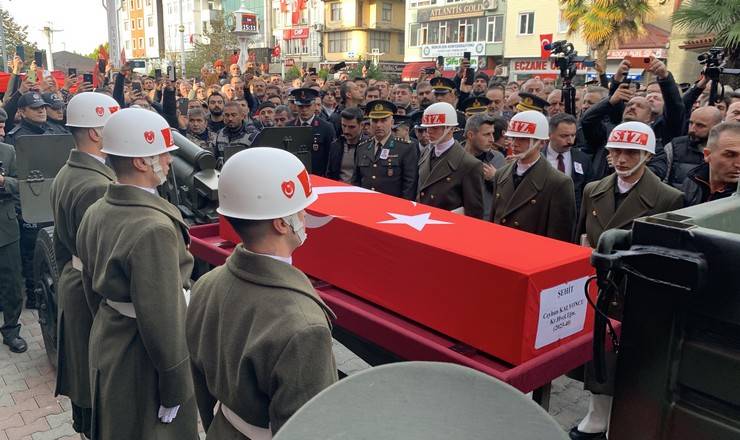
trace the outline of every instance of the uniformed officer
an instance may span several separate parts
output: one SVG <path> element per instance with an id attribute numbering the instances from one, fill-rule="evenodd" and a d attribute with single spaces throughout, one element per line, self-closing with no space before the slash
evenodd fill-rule
<path id="1" fill-rule="evenodd" d="M 196 411 L 185 333 L 185 319 L 189 282 L 194 260 L 187 249 L 188 237 L 187 226 L 176 208 L 157 195 L 156 188 L 166 180 L 171 160 L 169 153 L 175 149 L 171 130 L 165 119 L 154 112 L 134 108 L 121 110 L 111 116 L 103 130 L 103 150 L 116 174 L 117 182 L 109 185 L 104 196 L 88 209 L 79 227 L 76 244 L 83 269 L 83 285 L 86 297 L 95 316 L 90 334 L 89 360 L 92 402 L 91 439 L 96 440 L 152 439 L 197 440 Z"/>
<path id="2" fill-rule="evenodd" d="M 219 161 L 219 168 L 223 163 L 228 150 L 239 151 L 250 147 L 257 134 L 256 128 L 244 120 L 246 116 L 239 104 L 235 101 L 227 101 L 223 108 L 223 120 L 225 125 L 216 135 L 211 143 L 211 150 L 216 156 Z"/>
<path id="3" fill-rule="evenodd" d="M 22 119 L 20 123 L 11 130 L 6 137 L 6 142 L 15 146 L 15 141 L 20 137 L 30 135 L 55 134 L 54 130 L 47 124 L 47 109 L 48 105 L 42 98 L 41 94 L 37 92 L 28 92 L 18 99 L 18 111 Z M 24 279 L 27 301 L 26 305 L 29 309 L 36 308 L 34 287 L 33 260 L 38 230 L 50 224 L 27 223 L 19 214 L 18 220 L 20 227 L 20 246 L 22 266 L 22 275 Z"/>
<path id="4" fill-rule="evenodd" d="M 369 189 L 409 200 L 414 200 L 416 196 L 418 173 L 416 148 L 409 143 L 393 138 L 392 133 L 393 115 L 396 109 L 393 103 L 383 100 L 375 100 L 367 104 L 367 115 L 370 119 L 373 133 L 373 137 L 357 147 L 356 162 L 353 184 Z"/>
<path id="5" fill-rule="evenodd" d="M 575 202 L 573 182 L 568 176 L 555 170 L 540 153 L 545 141 L 549 139 L 548 121 L 542 113 L 535 111 L 524 111 L 512 116 L 506 136 L 511 138 L 512 149 L 516 159 L 496 171 L 493 181 L 493 193 L 492 222 L 540 235 L 565 241 L 570 241 L 573 233 L 575 217 Z"/>
<path id="6" fill-rule="evenodd" d="M 610 133 L 606 148 L 616 172 L 600 180 L 588 183 L 584 189 L 577 230 L 577 236 L 582 244 L 595 247 L 601 234 L 606 230 L 615 228 L 630 229 L 635 218 L 653 215 L 681 208 L 683 204 L 683 194 L 678 190 L 664 183 L 645 165 L 656 152 L 656 139 L 653 130 L 643 122 L 631 121 L 617 125 Z M 595 381 L 588 365 L 585 369 L 584 388 L 592 392 L 588 413 L 584 419 L 570 431 L 570 438 L 578 440 L 604 438 L 607 431 L 614 385 L 613 382 L 616 360 L 615 356 L 607 356 L 607 370 L 612 370 L 606 375 L 612 379 L 603 385 Z"/>
<path id="7" fill-rule="evenodd" d="M 115 174 L 105 163 L 106 155 L 101 152 L 103 127 L 111 115 L 119 110 L 119 105 L 113 98 L 100 93 L 86 92 L 75 95 L 69 102 L 67 124 L 75 140 L 76 148 L 70 152 L 69 159 L 56 176 L 51 188 L 51 196 L 54 219 L 54 248 L 56 264 L 60 271 L 58 282 L 56 286 L 58 315 L 57 354 L 57 377 L 55 395 L 63 394 L 69 397 L 72 403 L 73 429 L 89 438 L 91 414 L 90 381 L 88 362 L 89 337 L 93 316 L 87 303 L 82 285 L 81 262 L 78 256 L 75 240 L 79 226 L 84 214 L 91 205 L 103 196 L 109 184 L 115 180 Z"/>
<path id="8" fill-rule="evenodd" d="M 444 77 L 435 77 L 430 81 L 433 91 L 435 102 L 446 102 L 453 106 L 453 108 L 457 108 L 458 102 L 458 89 L 453 81 Z M 464 137 L 464 130 L 466 119 L 465 114 L 456 110 L 459 130 L 454 132 L 455 140 L 462 141 Z"/>
<path id="9" fill-rule="evenodd" d="M 313 141 L 311 147 L 311 173 L 316 175 L 323 176 L 326 174 L 331 143 L 335 140 L 336 134 L 332 124 L 317 117 L 314 111 L 314 102 L 318 97 L 318 91 L 308 88 L 299 88 L 289 92 L 298 110 L 297 118 L 288 126 L 303 126 L 312 127 L 313 135 Z"/>
<path id="10" fill-rule="evenodd" d="M 47 122 L 54 134 L 68 134 L 69 132 L 65 126 L 65 104 L 63 99 L 56 93 L 44 93 L 40 95 L 47 105 L 46 109 L 47 111 Z"/>
<path id="11" fill-rule="evenodd" d="M 316 200 L 306 169 L 293 154 L 277 148 L 256 147 L 236 154 L 224 165 L 219 182 L 219 213 L 227 219 L 242 240 L 224 264 L 205 275 L 196 282 L 187 315 L 187 339 L 199 412 L 209 439 L 269 439 L 307 401 L 338 379 L 332 351 L 331 320 L 334 316 L 315 291 L 306 276 L 292 265 L 292 254 L 306 239 L 304 209 Z"/>
<path id="12" fill-rule="evenodd" d="M 477 218 L 483 219 L 483 178 L 482 163 L 468 153 L 464 149 L 452 136 L 452 130 L 458 126 L 456 110 L 449 103 L 441 102 L 430 105 L 424 110 L 421 127 L 427 128 L 432 146 L 419 161 L 419 181 L 417 201 L 429 205 Z"/>
<path id="13" fill-rule="evenodd" d="M 20 235 L 18 222 L 16 218 L 16 207 L 19 202 L 18 182 L 16 178 L 15 159 L 15 151 L 13 146 L 0 142 L 0 303 L 4 318 L 3 325 L 0 329 L 3 337 L 3 343 L 9 347 L 12 352 L 21 353 L 27 351 L 27 345 L 24 339 L 19 335 L 20 327 L 19 318 L 22 310 L 21 281 L 21 260 L 19 244 Z"/>
<path id="14" fill-rule="evenodd" d="M 521 92 L 518 94 L 521 99 L 521 101 L 517 104 L 515 108 L 517 112 L 531 111 L 535 111 L 540 112 L 544 114 L 545 110 L 550 104 L 544 99 L 536 95 L 523 92 Z"/>

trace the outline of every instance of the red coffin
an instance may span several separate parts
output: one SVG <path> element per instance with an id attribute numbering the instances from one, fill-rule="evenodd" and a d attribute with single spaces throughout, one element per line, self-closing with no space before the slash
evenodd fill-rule
<path id="1" fill-rule="evenodd" d="M 516 365 L 551 350 L 592 329 L 592 312 L 584 296 L 585 280 L 594 273 L 589 261 L 590 249 L 542 237 L 318 177 L 312 175 L 312 182 L 320 197 L 307 211 L 308 240 L 294 255 L 295 265 L 305 272 L 371 302 L 501 360 Z M 223 221 L 220 235 L 229 241 L 238 242 L 228 225 Z"/>

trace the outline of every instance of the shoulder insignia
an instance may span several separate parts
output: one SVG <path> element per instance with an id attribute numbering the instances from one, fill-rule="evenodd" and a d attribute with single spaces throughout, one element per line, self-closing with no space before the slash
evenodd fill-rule
<path id="1" fill-rule="evenodd" d="M 11 131 L 7 133 L 9 135 L 14 134 L 23 127 L 19 124 L 15 126 Z"/>

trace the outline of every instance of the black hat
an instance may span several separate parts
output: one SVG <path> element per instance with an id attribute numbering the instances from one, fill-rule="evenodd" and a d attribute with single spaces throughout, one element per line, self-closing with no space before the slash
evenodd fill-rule
<path id="1" fill-rule="evenodd" d="M 448 93 L 453 91 L 457 88 L 454 82 L 448 78 L 442 77 L 435 77 L 430 80 L 430 83 L 435 94 L 443 94 Z"/>
<path id="2" fill-rule="evenodd" d="M 474 80 L 483 79 L 484 79 L 487 84 L 490 80 L 490 78 L 484 71 L 480 70 L 475 74 Z"/>
<path id="3" fill-rule="evenodd" d="M 543 112 L 544 110 L 549 104 L 546 100 L 541 98 L 538 96 L 528 93 L 522 92 L 518 94 L 522 101 L 516 106 L 517 110 L 521 112 L 531 110 Z"/>
<path id="4" fill-rule="evenodd" d="M 371 119 L 384 119 L 393 116 L 397 109 L 395 105 L 392 102 L 384 100 L 374 100 L 367 103 L 366 108 L 366 112 L 367 116 Z"/>
<path id="5" fill-rule="evenodd" d="M 37 108 L 48 105 L 43 99 L 39 93 L 35 92 L 28 92 L 21 96 L 16 107 L 21 108 L 29 107 L 33 108 Z"/>
<path id="6" fill-rule="evenodd" d="M 64 108 L 64 102 L 57 94 L 53 93 L 42 93 L 41 96 L 45 103 L 55 110 L 60 110 Z"/>
<path id="7" fill-rule="evenodd" d="M 466 115 L 485 112 L 490 104 L 491 100 L 483 96 L 479 97 L 472 97 L 468 98 L 463 102 L 461 107 L 463 111 Z"/>
<path id="8" fill-rule="evenodd" d="M 411 127 L 416 128 L 418 128 L 421 123 L 422 118 L 423 114 L 423 110 L 418 110 L 408 115 L 408 117 Z"/>
<path id="9" fill-rule="evenodd" d="M 258 112 L 265 108 L 273 108 L 273 110 L 276 106 L 270 101 L 265 101 L 258 106 L 257 110 Z"/>
<path id="10" fill-rule="evenodd" d="M 402 125 L 405 125 L 410 128 L 411 126 L 411 119 L 409 116 L 403 115 L 393 115 L 393 127 L 394 129 Z"/>
<path id="11" fill-rule="evenodd" d="M 319 93 L 315 90 L 310 88 L 298 88 L 291 91 L 290 95 L 293 99 L 296 105 L 311 105 L 314 103 L 315 99 L 319 97 Z"/>

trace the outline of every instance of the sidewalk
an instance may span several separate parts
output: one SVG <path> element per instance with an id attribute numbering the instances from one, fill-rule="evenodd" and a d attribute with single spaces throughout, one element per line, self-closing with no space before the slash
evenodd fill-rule
<path id="1" fill-rule="evenodd" d="M 21 317 L 23 327 L 21 333 L 28 343 L 28 352 L 20 354 L 11 353 L 6 345 L 0 345 L 0 440 L 49 440 L 54 439 L 79 440 L 79 435 L 74 432 L 71 423 L 71 408 L 69 400 L 61 395 L 58 399 L 53 396 L 55 384 L 55 372 L 48 360 L 44 347 L 36 311 L 32 310 L 24 310 Z M 562 377 L 553 382 L 549 413 L 567 430 L 577 423 L 585 415 L 588 405 L 588 395 L 584 392 L 581 383 Z M 337 359 L 338 364 L 342 364 L 343 359 Z"/>

